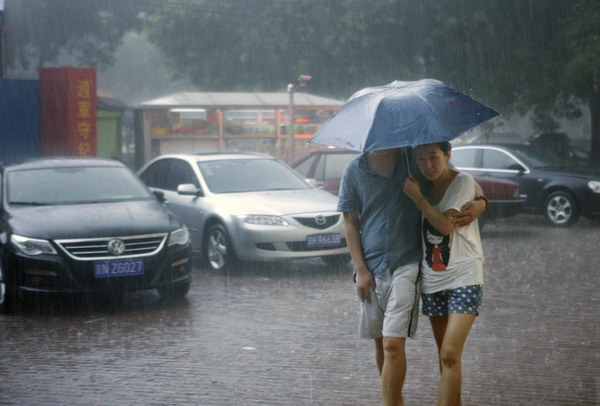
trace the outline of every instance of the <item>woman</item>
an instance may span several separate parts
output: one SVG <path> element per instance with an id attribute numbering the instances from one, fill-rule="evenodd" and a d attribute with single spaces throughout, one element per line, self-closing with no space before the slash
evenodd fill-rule
<path id="1" fill-rule="evenodd" d="M 451 218 L 452 214 L 458 212 L 465 203 L 475 198 L 477 185 L 470 175 L 458 171 L 448 166 L 451 154 L 451 146 L 449 142 L 423 145 L 416 148 L 416 159 L 418 167 L 428 182 L 428 199 L 421 192 L 420 185 L 414 177 L 407 178 L 403 190 L 413 200 L 423 216 L 423 248 L 424 256 L 421 268 L 421 282 L 423 309 L 423 314 L 429 316 L 438 349 L 441 373 L 441 377 L 438 390 L 438 405 L 451 406 L 460 405 L 461 376 L 461 361 L 463 348 L 468 334 L 480 308 L 483 288 L 483 255 L 477 221 L 463 227 L 455 227 Z"/>

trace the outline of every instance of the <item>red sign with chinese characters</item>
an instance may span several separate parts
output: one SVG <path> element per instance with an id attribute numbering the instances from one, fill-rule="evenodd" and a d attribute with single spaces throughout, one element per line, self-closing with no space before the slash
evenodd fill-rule
<path id="1" fill-rule="evenodd" d="M 96 97 L 96 69 L 64 67 L 66 68 L 40 68 L 41 137 L 40 142 L 40 148 L 42 155 L 47 156 L 53 155 L 74 156 L 96 156 L 97 150 Z"/>

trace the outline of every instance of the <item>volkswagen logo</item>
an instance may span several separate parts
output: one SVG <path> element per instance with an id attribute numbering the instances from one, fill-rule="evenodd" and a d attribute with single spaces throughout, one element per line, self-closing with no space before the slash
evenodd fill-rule
<path id="1" fill-rule="evenodd" d="M 124 253 L 125 249 L 125 243 L 121 240 L 117 239 L 113 239 L 108 242 L 108 251 L 113 255 L 120 255 Z"/>
<path id="2" fill-rule="evenodd" d="M 324 216 L 320 215 L 315 217 L 315 222 L 316 224 L 321 226 L 326 224 L 326 218 Z"/>

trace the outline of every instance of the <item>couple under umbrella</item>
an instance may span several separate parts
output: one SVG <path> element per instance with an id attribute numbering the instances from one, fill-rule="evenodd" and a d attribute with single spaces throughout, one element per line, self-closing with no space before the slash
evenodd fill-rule
<path id="1" fill-rule="evenodd" d="M 449 163 L 451 152 L 450 140 L 484 122 L 496 117 L 499 113 L 437 80 L 425 79 L 412 82 L 396 81 L 384 86 L 365 88 L 355 93 L 319 130 L 309 142 L 363 152 L 349 163 L 344 172 L 338 200 L 338 211 L 343 213 L 346 239 L 354 266 L 356 290 L 360 300 L 360 336 L 374 340 L 377 366 L 380 373 L 384 405 L 403 405 L 402 389 L 406 372 L 405 339 L 414 336 L 421 302 L 422 313 L 429 317 L 439 354 L 440 379 L 438 387 L 438 405 L 460 405 L 462 350 L 471 327 L 480 310 L 483 291 L 483 254 L 476 218 L 487 209 L 488 203 L 472 176 L 456 171 Z"/>

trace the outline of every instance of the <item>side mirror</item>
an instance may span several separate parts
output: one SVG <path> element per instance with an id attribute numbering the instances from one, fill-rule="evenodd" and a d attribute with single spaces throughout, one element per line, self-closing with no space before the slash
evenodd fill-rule
<path id="1" fill-rule="evenodd" d="M 204 196 L 202 189 L 197 188 L 195 185 L 191 184 L 179 184 L 177 188 L 177 193 L 181 195 L 187 195 L 199 197 L 200 196 Z"/>
<path id="2" fill-rule="evenodd" d="M 508 169 L 512 170 L 516 170 L 520 172 L 518 173 L 523 173 L 525 172 L 525 168 L 519 164 L 511 164 Z"/>
<path id="3" fill-rule="evenodd" d="M 317 180 L 312 178 L 308 178 L 304 180 L 313 187 L 320 189 L 325 189 L 326 185 L 324 182 L 317 181 Z"/>
<path id="4" fill-rule="evenodd" d="M 152 192 L 159 202 L 162 204 L 166 202 L 166 200 L 163 192 L 159 190 L 152 190 Z"/>

